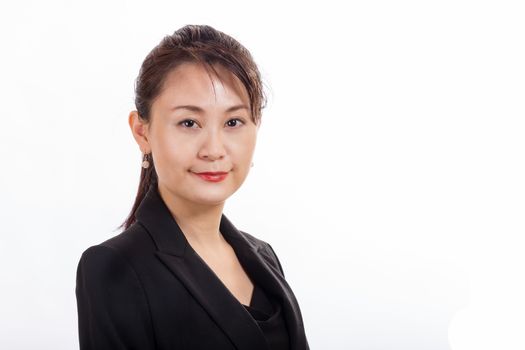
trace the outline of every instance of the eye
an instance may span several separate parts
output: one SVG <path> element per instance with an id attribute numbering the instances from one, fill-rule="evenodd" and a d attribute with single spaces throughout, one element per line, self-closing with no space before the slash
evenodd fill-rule
<path id="1" fill-rule="evenodd" d="M 186 119 L 182 121 L 178 124 L 181 125 L 181 124 L 189 128 L 193 128 L 194 124 L 195 126 L 196 124 L 195 120 L 190 119 Z"/>
<path id="2" fill-rule="evenodd" d="M 239 121 L 244 124 L 244 121 L 242 119 L 238 118 L 232 118 L 234 119 L 230 119 L 227 123 L 228 125 L 234 127 L 238 125 L 237 121 Z M 231 123 L 234 122 L 236 123 Z"/>

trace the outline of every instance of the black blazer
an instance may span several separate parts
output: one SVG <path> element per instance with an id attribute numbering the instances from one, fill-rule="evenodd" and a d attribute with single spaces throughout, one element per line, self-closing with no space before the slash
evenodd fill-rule
<path id="1" fill-rule="evenodd" d="M 150 188 L 136 213 L 137 221 L 122 233 L 84 251 L 80 259 L 77 270 L 76 289 L 80 350 L 128 349 L 146 350 L 153 349 L 163 350 L 208 349 L 269 350 L 262 332 L 247 310 L 231 293 L 216 275 L 191 247 L 154 185 Z M 292 350 L 304 350 L 309 348 L 298 303 L 284 276 L 280 262 L 269 244 L 245 232 L 239 230 L 222 214 L 219 230 L 234 250 L 241 264 L 253 281 L 281 300 Z"/>

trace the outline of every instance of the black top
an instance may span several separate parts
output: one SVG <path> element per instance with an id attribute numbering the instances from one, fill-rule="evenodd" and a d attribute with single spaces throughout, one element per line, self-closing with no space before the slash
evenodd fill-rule
<path id="1" fill-rule="evenodd" d="M 243 304 L 246 309 L 258 324 L 266 339 L 269 349 L 276 350 L 290 350 L 288 333 L 284 319 L 283 319 L 281 303 L 274 297 L 269 298 L 263 289 L 258 287 L 255 283 L 251 302 L 249 306 Z"/>
<path id="2" fill-rule="evenodd" d="M 265 334 L 249 312 L 237 300 L 191 247 L 170 211 L 160 196 L 155 186 L 151 186 L 137 210 L 136 221 L 122 233 L 85 250 L 78 264 L 76 288 L 80 350 L 104 350 L 127 349 L 154 350 L 269 350 Z M 266 295 L 279 301 L 288 334 L 291 350 L 309 350 L 298 302 L 286 280 L 278 259 L 270 245 L 246 232 L 238 230 L 223 213 L 219 229 L 234 250 L 247 275 L 253 277 L 253 283 L 263 288 Z"/>

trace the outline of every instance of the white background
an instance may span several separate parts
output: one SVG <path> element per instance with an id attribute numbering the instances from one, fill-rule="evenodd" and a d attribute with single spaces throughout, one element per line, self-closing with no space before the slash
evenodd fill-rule
<path id="1" fill-rule="evenodd" d="M 235 37 L 251 51 L 262 72 L 270 99 L 264 114 L 251 173 L 242 188 L 228 200 L 224 211 L 237 227 L 271 243 L 282 262 L 288 280 L 300 303 L 311 349 L 370 349 L 437 350 L 525 349 L 524 250 L 525 168 L 524 164 L 525 14 L 518 1 L 391 1 L 319 2 L 177 1 L 120 1 L 22 1 L 0 4 L 0 119 L 0 216 L 0 349 L 78 349 L 75 285 L 76 266 L 83 250 L 119 233 L 116 228 L 126 218 L 136 193 L 141 155 L 127 124 L 127 115 L 133 107 L 133 85 L 143 58 L 162 38 L 185 24 L 208 24 Z"/>

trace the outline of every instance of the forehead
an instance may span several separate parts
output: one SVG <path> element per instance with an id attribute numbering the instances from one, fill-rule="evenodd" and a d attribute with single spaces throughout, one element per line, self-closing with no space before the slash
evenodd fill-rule
<path id="1" fill-rule="evenodd" d="M 191 103 L 199 105 L 214 104 L 236 104 L 240 103 L 249 104 L 249 97 L 245 87 L 237 77 L 227 69 L 221 65 L 214 65 L 213 69 L 197 63 L 184 63 L 168 73 L 158 98 L 158 102 L 171 104 L 176 103 Z"/>

